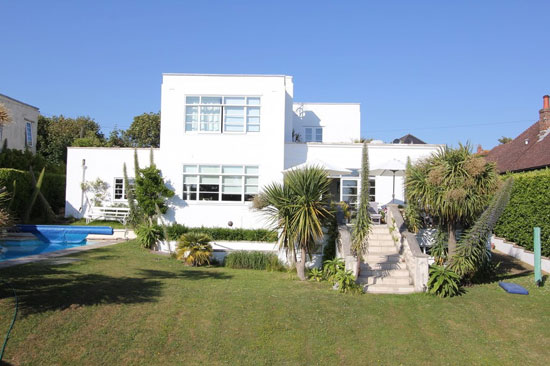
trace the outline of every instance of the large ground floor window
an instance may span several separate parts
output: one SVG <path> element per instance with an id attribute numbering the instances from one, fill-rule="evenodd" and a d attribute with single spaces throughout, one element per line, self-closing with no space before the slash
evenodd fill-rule
<path id="1" fill-rule="evenodd" d="M 258 192 L 258 185 L 259 167 L 250 165 L 195 165 L 187 164 L 183 166 L 183 190 L 182 199 L 192 201 L 231 201 L 238 202 L 251 201 Z"/>
<path id="2" fill-rule="evenodd" d="M 360 194 L 360 179 L 356 178 L 341 178 L 341 196 L 340 200 L 345 202 L 349 204 L 353 209 L 357 209 L 357 205 Z M 370 188 L 369 193 L 369 201 L 374 203 L 376 190 L 375 183 L 375 177 L 369 177 Z"/>

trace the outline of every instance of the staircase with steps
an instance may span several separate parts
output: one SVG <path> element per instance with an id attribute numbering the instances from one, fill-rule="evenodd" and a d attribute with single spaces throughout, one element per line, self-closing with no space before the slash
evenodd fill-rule
<path id="1" fill-rule="evenodd" d="M 365 292 L 369 293 L 386 294 L 406 294 L 413 293 L 414 289 L 408 267 L 403 256 L 399 254 L 390 233 L 387 225 L 374 225 L 372 231 L 369 236 L 367 253 L 361 266 L 360 273 L 358 280 L 364 287 Z"/>

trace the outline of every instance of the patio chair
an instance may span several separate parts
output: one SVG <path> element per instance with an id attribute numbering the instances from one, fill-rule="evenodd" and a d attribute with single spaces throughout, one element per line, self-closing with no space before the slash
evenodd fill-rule
<path id="1" fill-rule="evenodd" d="M 382 216 L 379 212 L 378 203 L 376 202 L 369 202 L 369 206 L 368 211 L 373 223 L 381 224 L 381 220 Z"/>

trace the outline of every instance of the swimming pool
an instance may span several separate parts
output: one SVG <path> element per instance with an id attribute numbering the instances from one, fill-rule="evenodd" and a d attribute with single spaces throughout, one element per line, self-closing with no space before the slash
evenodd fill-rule
<path id="1" fill-rule="evenodd" d="M 22 240 L 0 240 L 0 262 L 7 260 L 33 255 L 46 253 L 54 251 L 72 248 L 86 245 L 92 243 L 85 240 L 78 243 L 49 243 L 36 239 L 26 239 Z"/>

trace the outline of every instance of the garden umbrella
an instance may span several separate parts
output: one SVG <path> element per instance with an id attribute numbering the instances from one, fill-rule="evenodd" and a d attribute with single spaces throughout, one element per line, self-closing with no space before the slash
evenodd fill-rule
<path id="1" fill-rule="evenodd" d="M 300 169 L 308 166 L 310 167 L 315 166 L 323 168 L 327 171 L 329 175 L 348 175 L 352 173 L 351 170 L 334 165 L 317 159 L 312 159 L 300 164 L 284 170 L 284 172 L 290 171 L 296 169 Z"/>
<path id="2" fill-rule="evenodd" d="M 405 164 L 401 161 L 396 159 L 392 159 L 381 164 L 382 168 L 378 169 L 374 169 L 369 172 L 371 175 L 384 176 L 392 176 L 393 178 L 392 200 L 391 203 L 394 203 L 395 197 L 395 176 L 405 176 Z"/>

